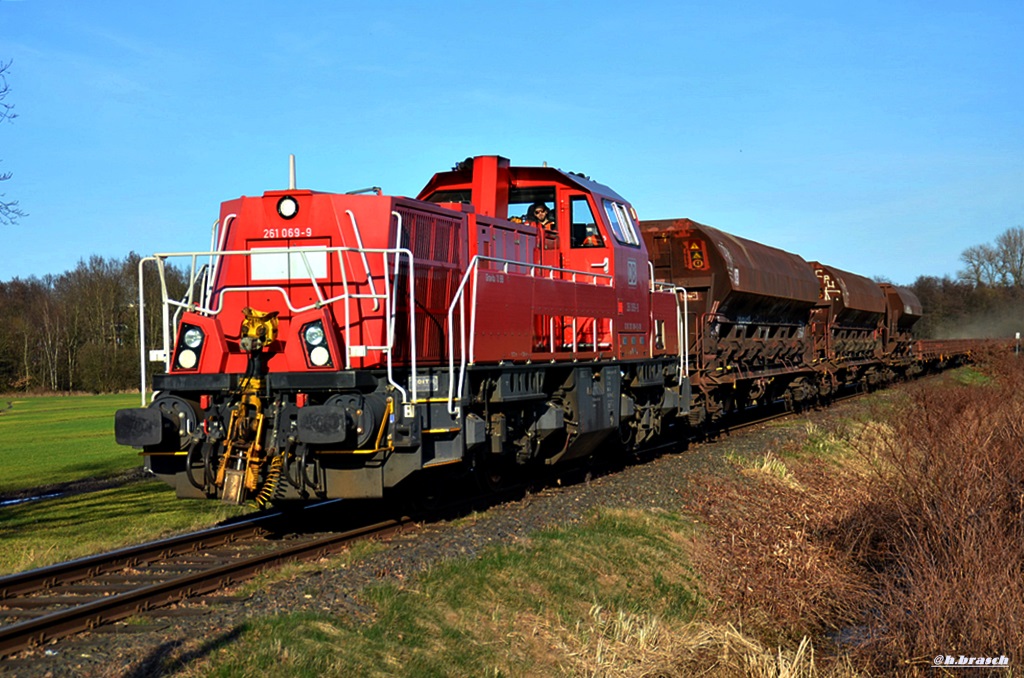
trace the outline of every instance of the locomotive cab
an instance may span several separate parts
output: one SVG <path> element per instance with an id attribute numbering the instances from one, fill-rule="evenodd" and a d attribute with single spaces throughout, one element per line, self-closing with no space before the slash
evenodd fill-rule
<path id="1" fill-rule="evenodd" d="M 648 354 L 651 282 L 645 248 L 640 238 L 636 215 L 629 203 L 611 189 L 584 176 L 547 167 L 515 168 L 499 156 L 482 156 L 459 163 L 452 171 L 436 174 L 417 197 L 440 204 L 473 203 L 477 238 L 470 241 L 470 257 L 493 258 L 508 255 L 510 238 L 518 246 L 516 254 L 525 263 L 547 267 L 551 278 L 594 282 L 594 286 L 613 290 L 610 297 L 590 289 L 576 290 L 571 301 L 551 299 L 560 306 L 581 305 L 575 319 L 577 342 L 566 341 L 566 324 L 572 322 L 566 313 L 537 314 L 554 318 L 561 338 L 550 341 L 565 350 L 576 350 L 582 345 L 593 351 L 603 351 L 621 358 L 639 358 Z M 552 222 L 545 224 L 531 217 L 530 206 L 540 203 L 550 207 Z"/>

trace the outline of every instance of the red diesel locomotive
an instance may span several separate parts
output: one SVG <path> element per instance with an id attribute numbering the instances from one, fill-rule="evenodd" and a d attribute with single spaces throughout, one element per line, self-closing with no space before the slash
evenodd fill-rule
<path id="1" fill-rule="evenodd" d="M 165 362 L 165 373 L 153 374 L 154 401 L 147 407 L 118 411 L 115 424 L 117 442 L 142 448 L 146 468 L 177 488 L 182 497 L 220 497 L 227 501 L 379 496 L 417 472 L 453 464 L 466 465 L 487 480 L 532 463 L 550 464 L 589 455 L 608 438 L 640 445 L 688 409 L 690 397 L 682 339 L 683 300 L 670 285 L 655 285 L 633 207 L 611 189 L 586 178 L 547 167 L 515 168 L 504 158 L 483 155 L 435 176 L 416 199 L 380 195 L 319 193 L 295 188 L 223 203 L 213 251 L 155 255 L 139 264 L 160 269 L 173 257 L 188 257 L 192 283 L 185 300 L 164 298 L 165 340 L 156 356 Z M 523 212 L 538 202 L 550 208 L 555 219 L 542 224 Z"/>
<path id="2" fill-rule="evenodd" d="M 382 195 L 379 188 L 347 195 L 291 189 L 224 202 L 210 251 L 154 255 L 140 263 L 140 288 L 146 266 L 158 269 L 163 290 L 164 346 L 152 353 L 165 367 L 151 378 L 155 396 L 149 405 L 116 413 L 116 441 L 142 449 L 146 468 L 176 488 L 180 497 L 218 497 L 228 502 L 378 497 L 402 483 L 433 480 L 434 468 L 459 468 L 491 484 L 513 470 L 587 457 L 600 449 L 635 449 L 682 426 L 698 426 L 745 407 L 784 400 L 794 404 L 826 398 L 841 386 L 872 385 L 949 358 L 940 351 L 916 354 L 908 332 L 921 312 L 912 294 L 684 219 L 640 224 L 631 205 L 614 191 L 585 177 L 547 167 L 514 167 L 505 158 L 480 155 L 434 176 L 415 199 Z M 169 299 L 162 274 L 167 263 L 184 256 L 191 283 L 184 299 Z"/>

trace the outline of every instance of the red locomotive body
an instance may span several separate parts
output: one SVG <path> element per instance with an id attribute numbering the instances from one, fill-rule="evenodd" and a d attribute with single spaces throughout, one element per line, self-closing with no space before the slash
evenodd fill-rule
<path id="1" fill-rule="evenodd" d="M 187 258 L 192 285 L 185 300 L 164 299 L 164 373 L 153 375 L 154 401 L 146 407 L 118 411 L 115 426 L 118 442 L 142 448 L 147 468 L 176 487 L 180 496 L 220 497 L 228 501 L 378 496 L 428 468 L 456 466 L 492 479 L 516 468 L 588 455 L 610 436 L 629 445 L 648 440 L 688 412 L 689 388 L 681 346 L 683 314 L 673 289 L 653 283 L 631 205 L 605 186 L 552 168 L 516 168 L 497 156 L 481 156 L 435 176 L 416 199 L 389 196 L 334 194 L 292 189 L 224 202 L 211 251 L 155 255 L 139 265 L 162 268 L 175 257 Z M 542 222 L 518 211 L 538 202 L 555 216 Z"/>
<path id="2" fill-rule="evenodd" d="M 417 326 L 416 360 L 426 363 L 441 363 L 445 336 L 431 332 L 432 326 L 417 318 L 401 289 L 413 272 L 410 257 L 400 252 L 395 229 L 381 228 L 380 224 L 408 224 L 413 233 L 430 237 L 417 261 L 416 283 L 427 288 L 424 313 L 445 314 L 467 258 L 463 221 L 438 208 L 402 198 L 290 191 L 266 193 L 262 198 L 241 198 L 223 204 L 217 237 L 218 244 L 204 275 L 203 300 L 183 308 L 178 343 L 170 363 L 169 374 L 244 374 L 252 354 L 264 355 L 263 364 L 270 373 L 329 372 L 339 369 L 372 369 L 386 366 L 388 335 L 404 311 Z M 246 334 L 236 330 L 241 318 L 252 316 L 248 309 L 272 309 L 274 319 L 263 321 L 264 331 L 274 324 L 273 338 L 255 352 L 240 345 Z M 195 362 L 181 360 L 186 331 L 191 327 L 200 328 L 213 344 L 203 346 Z M 305 338 L 311 327 L 324 337 L 314 345 Z"/>

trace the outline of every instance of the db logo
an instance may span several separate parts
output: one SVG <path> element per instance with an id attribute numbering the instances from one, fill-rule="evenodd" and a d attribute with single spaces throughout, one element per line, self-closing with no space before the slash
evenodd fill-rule
<path id="1" fill-rule="evenodd" d="M 637 286 L 638 282 L 638 275 L 637 264 L 635 260 L 629 260 L 627 263 L 627 281 L 629 286 Z"/>

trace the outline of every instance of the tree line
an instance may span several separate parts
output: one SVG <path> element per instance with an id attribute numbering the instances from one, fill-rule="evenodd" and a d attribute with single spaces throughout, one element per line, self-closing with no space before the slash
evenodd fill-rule
<path id="1" fill-rule="evenodd" d="M 120 260 L 94 256 L 80 262 L 75 269 L 62 274 L 0 282 L 0 305 L 3 320 L 0 324 L 0 391 L 105 392 L 138 389 L 140 381 L 138 266 L 140 256 L 133 253 Z M 155 266 L 146 269 L 144 308 L 148 348 L 154 348 L 162 338 L 160 286 Z M 170 296 L 181 298 L 185 289 L 185 274 L 168 266 L 166 274 Z"/>
<path id="2" fill-rule="evenodd" d="M 948 276 L 939 277 L 921 276 L 910 286 L 922 303 L 926 315 L 915 327 L 915 333 L 924 338 L 958 338 L 1013 337 L 1016 332 L 1024 332 L 1024 227 L 1011 227 L 996 237 L 994 243 L 971 246 L 962 252 L 960 259 L 964 266 L 955 278 Z"/>
<path id="3" fill-rule="evenodd" d="M 138 283 L 140 255 L 133 253 L 122 259 L 92 256 L 64 274 L 0 282 L 0 392 L 29 391 L 74 392 L 109 392 L 138 389 L 140 368 Z M 966 266 L 955 278 L 922 276 L 909 286 L 922 302 L 926 315 L 915 327 L 915 334 L 922 338 L 1012 337 L 1015 331 L 1024 332 L 1024 229 L 1017 226 L 998 236 L 994 244 L 969 247 L 960 257 Z M 144 319 L 149 350 L 162 341 L 160 287 L 155 266 L 145 270 Z M 186 274 L 168 265 L 166 272 L 169 296 L 181 299 L 186 289 Z"/>

